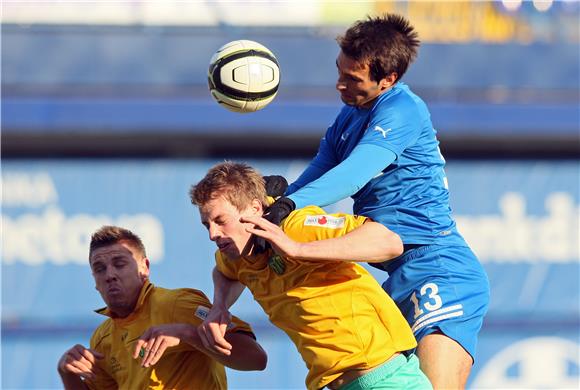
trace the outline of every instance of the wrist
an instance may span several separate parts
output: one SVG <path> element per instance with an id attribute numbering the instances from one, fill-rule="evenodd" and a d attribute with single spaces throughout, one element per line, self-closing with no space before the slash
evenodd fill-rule
<path id="1" fill-rule="evenodd" d="M 301 243 L 297 242 L 295 245 L 295 254 L 291 256 L 294 259 L 300 260 L 305 258 L 304 255 L 306 251 L 305 243 Z"/>
<path id="2" fill-rule="evenodd" d="M 187 344 L 191 345 L 198 349 L 202 344 L 198 334 L 197 327 L 192 325 L 187 324 L 183 324 L 182 328 L 180 330 L 179 339 Z"/>

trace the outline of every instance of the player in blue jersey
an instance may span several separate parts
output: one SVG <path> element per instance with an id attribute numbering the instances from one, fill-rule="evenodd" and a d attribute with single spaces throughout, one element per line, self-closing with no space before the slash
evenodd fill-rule
<path id="1" fill-rule="evenodd" d="M 405 244 L 405 252 L 398 258 L 379 265 L 390 275 L 382 287 L 396 302 L 410 324 L 418 341 L 417 353 L 423 370 L 437 389 L 464 388 L 474 360 L 478 333 L 489 303 L 489 284 L 483 268 L 458 231 L 451 215 L 447 182 L 444 170 L 445 161 L 439 150 L 439 144 L 425 103 L 400 80 L 416 55 L 419 44 L 416 33 L 408 21 L 398 15 L 386 15 L 354 23 L 338 41 L 341 50 L 336 61 L 338 76 L 336 87 L 345 105 L 322 139 L 318 153 L 303 173 L 288 189 L 285 197 L 280 198 L 267 212 L 266 218 L 277 224 L 291 211 L 311 204 L 326 206 L 351 195 L 354 200 L 354 213 L 369 217 L 399 234 Z"/>

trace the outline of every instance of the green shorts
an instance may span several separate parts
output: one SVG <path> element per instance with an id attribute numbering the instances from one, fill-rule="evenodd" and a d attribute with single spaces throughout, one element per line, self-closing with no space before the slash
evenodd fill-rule
<path id="1" fill-rule="evenodd" d="M 340 390 L 376 390 L 387 389 L 391 390 L 395 389 L 416 390 L 425 390 L 432 389 L 432 385 L 420 368 L 418 359 L 413 353 L 407 356 L 401 354 L 392 359 L 368 373 L 360 377 L 340 388 Z"/>

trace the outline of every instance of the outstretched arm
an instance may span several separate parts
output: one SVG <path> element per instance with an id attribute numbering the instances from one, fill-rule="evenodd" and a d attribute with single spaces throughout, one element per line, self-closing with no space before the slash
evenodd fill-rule
<path id="1" fill-rule="evenodd" d="M 260 217 L 242 217 L 240 221 L 252 223 L 256 226 L 245 229 L 250 233 L 260 236 L 270 242 L 276 252 L 286 257 L 305 260 L 373 262 L 382 262 L 399 256 L 403 251 L 403 245 L 399 236 L 381 224 L 369 220 L 361 226 L 339 237 L 325 239 L 303 243 L 295 241 L 288 237 L 280 227 Z"/>
<path id="2" fill-rule="evenodd" d="M 232 346 L 231 353 L 227 354 L 218 353 L 211 349 L 206 348 L 202 342 L 195 325 L 183 323 L 176 324 L 165 324 L 149 328 L 139 339 L 133 352 L 133 358 L 142 357 L 141 366 L 149 367 L 157 363 L 168 348 L 176 346 L 182 341 L 201 351 L 224 365 L 233 369 L 246 371 L 255 370 L 262 370 L 266 368 L 267 357 L 266 353 L 251 335 L 243 332 L 228 333 L 225 337 Z"/>
<path id="3" fill-rule="evenodd" d="M 300 189 L 296 190 L 294 185 L 290 185 L 287 195 L 295 204 L 296 208 L 302 208 L 309 205 L 326 206 L 348 197 L 356 193 L 374 177 L 380 173 L 396 159 L 395 153 L 388 149 L 373 144 L 365 144 L 356 146 L 348 158 L 313 181 L 303 185 Z"/>
<path id="4" fill-rule="evenodd" d="M 214 268 L 212 272 L 212 276 L 214 285 L 214 298 L 213 305 L 204 321 L 197 329 L 200 338 L 205 348 L 219 354 L 230 355 L 232 348 L 232 344 L 225 338 L 227 327 L 231 321 L 231 315 L 228 310 L 237 300 L 243 291 L 245 286 L 238 281 L 227 278 L 221 272 Z"/>

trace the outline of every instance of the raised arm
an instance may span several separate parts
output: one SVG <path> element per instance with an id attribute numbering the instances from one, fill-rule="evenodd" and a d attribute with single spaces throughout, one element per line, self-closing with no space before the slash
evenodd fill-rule
<path id="1" fill-rule="evenodd" d="M 381 224 L 372 221 L 368 221 L 357 228 L 339 237 L 301 243 L 295 241 L 288 237 L 280 227 L 263 218 L 255 217 L 244 217 L 241 221 L 252 223 L 255 227 L 246 229 L 247 231 L 264 238 L 270 242 L 276 252 L 284 256 L 295 259 L 329 261 L 383 262 L 399 256 L 403 251 L 403 245 L 399 236 Z"/>
<path id="2" fill-rule="evenodd" d="M 219 306 L 218 307 L 227 311 L 237 300 L 243 291 L 245 287 L 243 284 L 236 280 L 229 279 L 214 267 L 212 273 L 212 277 L 214 285 L 213 307 Z"/>
<path id="3" fill-rule="evenodd" d="M 296 208 L 302 208 L 309 205 L 325 206 L 331 204 L 348 197 L 356 193 L 374 177 L 394 161 L 396 157 L 395 153 L 388 149 L 375 145 L 366 144 L 362 145 L 358 145 L 352 152 L 347 159 L 334 167 L 315 180 L 304 185 L 299 189 L 292 193 L 290 189 L 294 190 L 293 184 L 287 192 L 287 197 L 293 201 Z"/>

